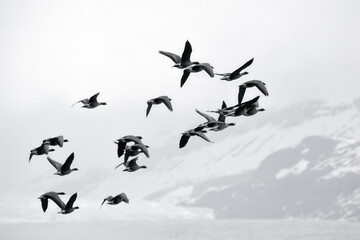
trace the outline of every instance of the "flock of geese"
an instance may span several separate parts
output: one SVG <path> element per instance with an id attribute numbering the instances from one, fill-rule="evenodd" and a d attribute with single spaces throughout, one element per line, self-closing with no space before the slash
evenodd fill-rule
<path id="1" fill-rule="evenodd" d="M 197 136 L 208 142 L 212 141 L 204 134 L 210 131 L 220 131 L 236 124 L 225 121 L 227 117 L 251 116 L 265 109 L 259 107 L 259 96 L 244 102 L 243 99 L 247 88 L 255 87 L 265 96 L 269 95 L 265 83 L 259 80 L 248 80 L 239 85 L 237 104 L 228 107 L 224 100 L 220 108 L 209 112 L 218 114 L 217 119 L 207 114 L 196 109 L 197 113 L 206 119 L 206 121 L 193 128 L 183 132 L 179 142 L 179 148 L 185 147 L 191 136 Z M 176 64 L 172 66 L 184 70 L 180 82 L 182 88 L 189 77 L 190 73 L 194 73 L 204 71 L 212 78 L 216 75 L 221 76 L 220 80 L 229 81 L 233 81 L 249 73 L 244 70 L 253 63 L 254 59 L 251 59 L 234 71 L 229 73 L 214 73 L 213 68 L 209 63 L 202 63 L 191 61 L 190 58 L 192 51 L 192 47 L 189 41 L 186 41 L 184 50 L 181 56 L 170 52 L 159 51 L 159 53 L 168 57 Z M 117 146 L 117 154 L 118 158 L 123 157 L 123 161 L 114 168 L 116 169 L 122 165 L 126 168 L 122 171 L 129 172 L 133 172 L 146 167 L 137 165 L 138 155 L 142 154 L 149 158 L 149 146 L 143 143 L 142 136 L 126 135 L 114 141 Z M 60 209 L 60 214 L 69 214 L 80 207 L 74 206 L 78 193 L 74 193 L 65 204 L 59 196 L 66 194 L 63 192 L 55 192 L 51 191 L 43 194 L 39 197 L 43 211 L 46 212 L 48 205 L 48 199 L 52 200 Z M 30 152 L 29 163 L 34 155 L 48 155 L 49 152 L 55 151 L 54 147 L 58 147 L 62 148 L 65 142 L 69 141 L 62 136 L 58 136 L 50 138 L 44 139 L 39 147 L 32 149 Z M 62 164 L 47 156 L 47 160 L 56 170 L 55 175 L 64 176 L 78 170 L 77 168 L 71 168 L 75 156 L 72 152 Z M 171 101 L 173 100 L 167 96 L 160 96 L 147 101 L 146 118 L 148 116 L 153 105 L 165 105 L 169 111 L 173 111 Z M 100 93 L 94 95 L 76 102 L 72 106 L 81 103 L 83 108 L 93 109 L 101 105 L 108 105 L 104 102 L 99 102 L 97 99 Z M 121 193 L 115 196 L 108 196 L 102 200 L 101 207 L 105 202 L 110 205 L 115 205 L 122 202 L 129 203 L 129 200 L 125 193 Z"/>

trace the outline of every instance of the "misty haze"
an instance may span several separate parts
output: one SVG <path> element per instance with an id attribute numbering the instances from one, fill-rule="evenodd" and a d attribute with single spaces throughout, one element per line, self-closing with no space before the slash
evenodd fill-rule
<path id="1" fill-rule="evenodd" d="M 1 112 L 0 129 L 1 163 L 0 188 L 0 239 L 265 239 L 354 240 L 360 237 L 360 97 L 359 93 L 360 35 L 358 8 L 360 3 L 333 1 L 204 1 L 82 1 L 6 1 L 0 1 L 0 106 Z"/>

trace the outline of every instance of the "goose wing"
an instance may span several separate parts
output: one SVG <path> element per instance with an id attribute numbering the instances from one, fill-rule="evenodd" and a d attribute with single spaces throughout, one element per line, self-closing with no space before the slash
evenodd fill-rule
<path id="1" fill-rule="evenodd" d="M 70 198 L 67 203 L 65 207 L 65 209 L 70 209 L 74 206 L 73 205 L 77 198 L 77 193 L 74 193 Z"/>
<path id="2" fill-rule="evenodd" d="M 192 52 L 192 48 L 190 42 L 188 41 L 186 41 L 183 53 L 182 52 L 181 63 L 191 62 L 190 61 L 190 57 Z"/>
<path id="3" fill-rule="evenodd" d="M 60 163 L 52 159 L 48 156 L 47 157 L 48 161 L 52 164 L 50 165 L 53 165 L 55 169 L 60 172 L 62 168 L 63 165 Z"/>
<path id="4" fill-rule="evenodd" d="M 243 84 L 239 86 L 238 98 L 238 102 L 239 106 L 241 104 L 245 93 L 246 87 L 245 88 Z"/>
<path id="5" fill-rule="evenodd" d="M 197 113 L 204 117 L 204 119 L 205 117 L 207 121 L 210 122 L 216 121 L 215 118 L 212 117 L 202 112 L 197 109 L 195 109 Z"/>
<path id="6" fill-rule="evenodd" d="M 174 111 L 173 110 L 171 102 L 171 99 L 169 97 L 165 96 L 160 96 L 159 98 L 165 105 L 170 111 Z"/>
<path id="7" fill-rule="evenodd" d="M 73 161 L 74 157 L 74 151 L 73 154 L 72 152 L 66 160 L 64 164 L 62 165 L 61 170 L 62 171 L 69 170 Z"/>
<path id="8" fill-rule="evenodd" d="M 207 72 L 209 76 L 214 77 L 214 73 L 213 68 L 210 64 L 206 63 L 200 63 L 199 65 L 203 70 Z"/>
<path id="9" fill-rule="evenodd" d="M 53 192 L 49 192 L 43 195 L 47 197 L 50 199 L 56 204 L 61 208 L 59 209 L 63 209 L 65 208 L 65 204 L 60 198 L 57 193 Z"/>
<path id="10" fill-rule="evenodd" d="M 124 193 L 121 193 L 115 197 L 118 197 L 123 201 L 126 203 L 129 203 L 129 200 L 126 194 Z"/>
<path id="11" fill-rule="evenodd" d="M 199 131 L 195 131 L 194 134 L 195 135 L 196 135 L 209 142 L 211 142 L 208 138 L 204 133 Z"/>
<path id="12" fill-rule="evenodd" d="M 126 142 L 120 141 L 118 141 L 118 143 L 117 154 L 119 158 L 124 154 L 124 151 L 126 146 Z"/>
<path id="13" fill-rule="evenodd" d="M 139 165 L 137 163 L 138 157 L 136 157 L 132 159 L 128 162 L 128 166 L 126 167 L 130 168 L 133 168 Z"/>
<path id="14" fill-rule="evenodd" d="M 146 117 L 147 117 L 151 109 L 153 104 L 152 101 L 148 101 L 147 104 L 148 105 L 147 108 L 146 113 Z"/>
<path id="15" fill-rule="evenodd" d="M 168 57 L 175 63 L 180 63 L 181 61 L 181 57 L 173 53 L 163 51 L 159 51 L 159 53 L 164 55 Z"/>
<path id="16" fill-rule="evenodd" d="M 183 134 L 180 140 L 179 144 L 179 148 L 183 148 L 187 143 L 190 137 L 191 136 L 187 135 Z"/>
<path id="17" fill-rule="evenodd" d="M 245 83 L 250 87 L 253 87 L 254 86 L 258 88 L 265 96 L 268 96 L 269 94 L 265 85 L 266 85 L 265 83 L 259 80 L 251 80 Z"/>
<path id="18" fill-rule="evenodd" d="M 98 93 L 94 94 L 91 98 L 90 96 L 89 103 L 92 103 L 97 102 L 97 98 L 100 93 L 99 91 Z"/>
<path id="19" fill-rule="evenodd" d="M 70 106 L 72 107 L 78 103 L 80 103 L 80 102 L 86 105 L 87 104 L 89 103 L 89 99 L 88 98 L 84 99 L 83 99 L 79 101 L 78 101 Z"/>
<path id="20" fill-rule="evenodd" d="M 184 85 L 190 74 L 190 71 L 187 69 L 186 69 L 183 71 L 183 75 L 182 75 L 180 87 L 182 87 Z"/>
<path id="21" fill-rule="evenodd" d="M 107 201 L 111 201 L 113 198 L 113 196 L 109 196 L 105 198 L 102 203 L 101 206 Z"/>
<path id="22" fill-rule="evenodd" d="M 48 199 L 46 198 L 40 198 L 43 211 L 44 212 L 46 212 L 48 205 Z"/>
<path id="23" fill-rule="evenodd" d="M 235 71 L 230 74 L 230 78 L 231 78 L 237 75 L 243 70 L 251 65 L 254 59 L 255 58 L 252 58 L 239 68 L 235 70 Z"/>
<path id="24" fill-rule="evenodd" d="M 59 145 L 61 147 L 63 147 L 64 140 L 63 136 L 57 136 L 59 137 L 55 137 L 54 139 L 58 146 Z"/>

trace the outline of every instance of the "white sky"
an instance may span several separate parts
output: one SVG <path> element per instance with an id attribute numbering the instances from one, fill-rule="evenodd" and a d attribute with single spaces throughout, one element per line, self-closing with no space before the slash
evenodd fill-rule
<path id="1" fill-rule="evenodd" d="M 0 191 L 8 190 L 31 178 L 34 174 L 51 169 L 39 165 L 40 159 L 35 156 L 30 166 L 27 162 L 30 149 L 38 146 L 44 138 L 61 135 L 71 140 L 68 149 L 55 152 L 53 157 L 60 162 L 74 150 L 76 156 L 92 159 L 86 164 L 98 164 L 98 158 L 116 158 L 113 140 L 127 134 L 139 134 L 145 136 L 150 145 L 165 133 L 185 131 L 200 120 L 194 109 L 206 110 L 219 108 L 223 99 L 230 104 L 236 103 L 238 86 L 244 80 L 259 79 L 267 83 L 270 97 L 260 97 L 260 104 L 268 110 L 308 99 L 323 98 L 329 101 L 347 101 L 359 96 L 360 47 L 359 1 L 226 1 L 88 1 L 0 1 L 0 147 L 0 167 L 4 170 L 0 177 Z M 218 76 L 212 79 L 204 72 L 191 74 L 184 87 L 180 89 L 181 70 L 173 68 L 171 60 L 159 54 L 158 49 L 181 55 L 186 40 L 190 40 L 193 50 L 191 60 L 210 63 L 215 68 L 215 72 L 231 72 L 253 57 L 255 61 L 247 70 L 250 74 L 233 82 L 221 82 Z M 166 108 L 154 106 L 147 120 L 145 116 L 146 100 L 160 95 L 167 95 L 173 99 L 174 113 L 169 113 Z M 83 109 L 78 106 L 70 107 L 74 102 L 92 95 L 100 91 L 98 99 L 109 104 L 92 110 Z M 254 88 L 247 92 L 246 99 L 259 94 Z"/>

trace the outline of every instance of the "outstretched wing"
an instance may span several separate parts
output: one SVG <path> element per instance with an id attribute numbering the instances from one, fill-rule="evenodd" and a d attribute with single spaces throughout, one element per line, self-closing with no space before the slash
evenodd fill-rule
<path id="1" fill-rule="evenodd" d="M 125 203 L 129 203 L 129 200 L 126 194 L 125 193 L 121 193 L 117 196 L 120 196 L 123 202 L 124 201 Z"/>
<path id="2" fill-rule="evenodd" d="M 253 86 L 257 87 L 265 96 L 268 96 L 269 94 L 265 85 L 266 85 L 265 83 L 259 80 L 251 80 L 247 82 L 246 83 L 246 84 L 252 87 Z"/>
<path id="3" fill-rule="evenodd" d="M 207 72 L 209 76 L 214 77 L 213 67 L 209 64 L 207 63 L 200 63 L 199 65 L 203 70 Z"/>
<path id="4" fill-rule="evenodd" d="M 171 102 L 171 99 L 169 97 L 165 96 L 160 96 L 159 99 L 161 99 L 161 100 L 166 106 L 170 111 L 174 111 L 173 110 Z"/>
<path id="5" fill-rule="evenodd" d="M 243 70 L 251 65 L 254 59 L 255 58 L 252 58 L 239 68 L 230 74 L 230 78 L 234 77 L 233 76 L 237 75 Z"/>
<path id="6" fill-rule="evenodd" d="M 209 142 L 211 142 L 208 138 L 203 132 L 195 131 L 194 134 Z"/>
<path id="7" fill-rule="evenodd" d="M 148 100 L 147 105 L 148 105 L 147 108 L 146 113 L 146 117 L 147 117 L 152 107 L 152 102 L 149 102 Z"/>
<path id="8" fill-rule="evenodd" d="M 192 52 L 192 48 L 190 43 L 191 42 L 187 41 L 186 42 L 183 53 L 182 52 L 181 63 L 190 62 L 190 57 Z"/>
<path id="9" fill-rule="evenodd" d="M 74 151 L 73 154 L 72 152 L 70 156 L 69 154 L 69 156 L 66 160 L 64 164 L 62 165 L 61 169 L 62 171 L 69 170 L 73 161 L 74 157 Z"/>
<path id="10" fill-rule="evenodd" d="M 73 207 L 73 203 L 75 202 L 77 197 L 77 193 L 74 193 L 70 198 L 67 203 L 65 207 L 65 209 L 68 209 Z"/>
<path id="11" fill-rule="evenodd" d="M 168 52 L 163 51 L 159 51 L 159 53 L 164 55 L 168 57 L 175 63 L 180 63 L 181 61 L 181 57 L 175 54 Z"/>
<path id="12" fill-rule="evenodd" d="M 179 144 L 179 148 L 183 148 L 187 143 L 190 137 L 189 135 L 185 135 L 183 134 L 180 140 Z"/>
<path id="13" fill-rule="evenodd" d="M 183 75 L 182 75 L 180 87 L 182 87 L 184 85 L 190 74 L 190 71 L 185 69 L 183 72 Z"/>
<path id="14" fill-rule="evenodd" d="M 47 197 L 50 199 L 56 204 L 61 208 L 59 209 L 63 209 L 65 208 L 65 204 L 60 198 L 57 193 L 53 192 L 49 192 L 43 195 Z"/>
<path id="15" fill-rule="evenodd" d="M 86 105 L 87 104 L 89 103 L 89 99 L 85 98 L 87 99 L 83 99 L 77 102 L 70 106 L 72 107 L 78 103 L 80 103 L 80 102 Z"/>
<path id="16" fill-rule="evenodd" d="M 61 171 L 63 165 L 56 161 L 52 159 L 48 156 L 47 157 L 48 161 L 55 167 L 56 170 L 57 168 L 57 171 Z"/>
<path id="17" fill-rule="evenodd" d="M 43 211 L 44 212 L 46 212 L 48 205 L 48 199 L 46 198 L 41 198 L 40 201 L 41 199 L 41 203 Z"/>
<path id="18" fill-rule="evenodd" d="M 210 122 L 216 121 L 214 118 L 202 112 L 197 109 L 195 109 L 197 113 L 204 117 L 204 119 L 205 117 L 207 121 Z"/>
<path id="19" fill-rule="evenodd" d="M 94 95 L 89 99 L 89 103 L 96 102 L 97 102 L 97 98 L 100 93 L 99 91 L 98 93 L 97 93 Z"/>

